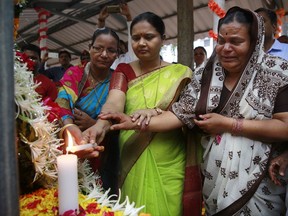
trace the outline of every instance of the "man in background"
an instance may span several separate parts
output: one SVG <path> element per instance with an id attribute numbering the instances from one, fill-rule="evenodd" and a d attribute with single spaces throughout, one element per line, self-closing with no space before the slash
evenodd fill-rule
<path id="1" fill-rule="evenodd" d="M 34 75 L 34 82 L 36 83 L 40 83 L 36 89 L 35 90 L 38 94 L 42 96 L 42 100 L 46 100 L 44 99 L 49 98 L 53 101 L 56 99 L 58 92 L 55 84 L 48 78 L 42 74 L 39 73 L 39 69 L 41 62 L 40 57 L 41 51 L 39 47 L 35 45 L 31 44 L 26 44 L 21 49 L 24 54 L 31 60 L 35 63 L 34 69 L 32 72 Z"/>
<path id="2" fill-rule="evenodd" d="M 288 60 L 288 44 L 286 44 L 282 43 L 275 39 L 275 35 L 277 28 L 277 16 L 275 12 L 271 10 L 264 8 L 258 8 L 258 9 L 254 11 L 259 14 L 259 15 L 263 17 L 265 26 L 265 37 L 264 46 L 265 52 L 272 55 L 281 57 L 287 60 Z"/>
<path id="3" fill-rule="evenodd" d="M 59 62 L 61 66 L 57 66 L 49 68 L 45 70 L 44 67 L 44 63 L 49 59 L 47 58 L 43 59 L 41 67 L 39 71 L 50 79 L 54 81 L 54 82 L 58 82 L 63 76 L 65 72 L 69 67 L 74 66 L 70 63 L 71 61 L 71 55 L 68 51 L 64 50 L 63 50 L 58 53 Z"/>

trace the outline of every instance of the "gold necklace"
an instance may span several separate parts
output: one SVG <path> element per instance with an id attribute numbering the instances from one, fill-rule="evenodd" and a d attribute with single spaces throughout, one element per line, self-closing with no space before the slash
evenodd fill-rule
<path id="1" fill-rule="evenodd" d="M 152 107 L 148 107 L 147 103 L 147 99 L 145 95 L 145 90 L 143 80 L 143 74 L 142 67 L 140 62 L 139 60 L 139 65 L 141 73 L 140 78 L 141 82 L 142 92 L 143 96 L 146 109 L 151 109 L 157 106 L 156 105 L 156 104 L 158 96 L 159 81 L 160 79 L 161 65 L 162 61 L 160 58 L 159 69 L 157 72 L 158 77 L 157 82 L 156 94 L 154 102 L 154 106 Z"/>
<path id="2" fill-rule="evenodd" d="M 96 87 L 99 85 L 100 85 L 99 87 L 105 83 L 105 85 L 106 87 L 109 83 L 110 78 L 111 74 L 110 70 L 109 73 L 107 77 L 102 81 L 98 80 L 95 76 L 94 78 L 92 71 L 90 69 L 89 77 L 90 75 L 90 79 L 89 80 L 91 84 L 90 83 L 90 87 L 92 87 L 95 92 L 95 96 L 97 100 L 98 105 L 103 106 L 100 101 L 97 95 L 97 91 Z M 103 90 L 104 92 L 105 88 L 105 86 Z"/>

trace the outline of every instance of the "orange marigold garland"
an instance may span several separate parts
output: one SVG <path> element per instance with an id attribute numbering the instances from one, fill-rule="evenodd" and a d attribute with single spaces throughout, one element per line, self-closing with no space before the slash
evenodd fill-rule
<path id="1" fill-rule="evenodd" d="M 211 10 L 212 11 L 218 16 L 221 18 L 225 16 L 226 12 L 213 0 L 209 0 L 208 5 L 208 6 Z"/>
<path id="2" fill-rule="evenodd" d="M 214 38 L 212 39 L 217 40 L 218 36 L 217 35 L 213 30 L 209 30 L 209 37 Z"/>
<path id="3" fill-rule="evenodd" d="M 213 12 L 218 16 L 221 18 L 225 16 L 226 12 L 213 0 L 209 0 L 208 5 L 208 6 L 212 12 Z M 210 30 L 209 33 L 209 37 L 214 38 L 212 39 L 217 40 L 218 37 L 216 33 L 212 30 Z"/>
<path id="4" fill-rule="evenodd" d="M 15 17 L 14 20 L 14 34 L 13 32 L 14 36 L 14 40 L 16 40 L 18 34 L 17 30 L 18 32 L 19 24 L 19 17 Z"/>

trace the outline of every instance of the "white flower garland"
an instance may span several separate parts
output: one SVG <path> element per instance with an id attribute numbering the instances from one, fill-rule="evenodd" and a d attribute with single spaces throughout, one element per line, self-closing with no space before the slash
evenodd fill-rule
<path id="1" fill-rule="evenodd" d="M 36 174 L 35 173 L 34 181 L 41 177 L 44 181 L 42 180 L 43 187 L 55 187 L 57 182 L 57 166 L 56 157 L 64 153 L 58 149 L 62 144 L 63 146 L 62 140 L 57 138 L 57 134 L 61 129 L 57 123 L 48 121 L 48 112 L 50 108 L 44 105 L 41 100 L 41 97 L 35 90 L 39 84 L 35 84 L 33 78 L 33 73 L 27 69 L 26 63 L 21 63 L 15 52 L 14 53 L 14 70 L 15 92 L 15 103 L 18 107 L 15 118 L 20 118 L 30 124 L 33 129 L 34 129 L 37 139 L 32 142 L 22 135 L 20 139 L 30 147 L 32 161 L 34 165 Z M 89 194 L 87 199 L 95 198 L 100 205 L 109 207 L 114 211 L 123 211 L 125 216 L 137 216 L 140 211 L 144 206 L 138 208 L 134 208 L 135 202 L 130 203 L 127 196 L 123 203 L 120 203 L 120 195 L 118 200 L 111 200 L 112 197 L 117 195 L 108 196 L 109 190 L 105 192 L 101 186 L 95 183 L 99 177 L 92 172 L 87 160 L 82 163 L 78 162 L 79 188 Z"/>

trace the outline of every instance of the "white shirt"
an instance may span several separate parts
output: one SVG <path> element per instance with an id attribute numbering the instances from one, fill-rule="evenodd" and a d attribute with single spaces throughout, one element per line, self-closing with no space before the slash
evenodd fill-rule
<path id="1" fill-rule="evenodd" d="M 118 65 L 118 64 L 123 63 L 129 63 L 138 59 L 135 54 L 132 48 L 131 40 L 131 36 L 130 31 L 131 21 L 127 21 L 128 35 L 128 51 L 124 54 L 119 55 L 117 59 L 114 62 L 111 67 L 114 71 Z"/>

